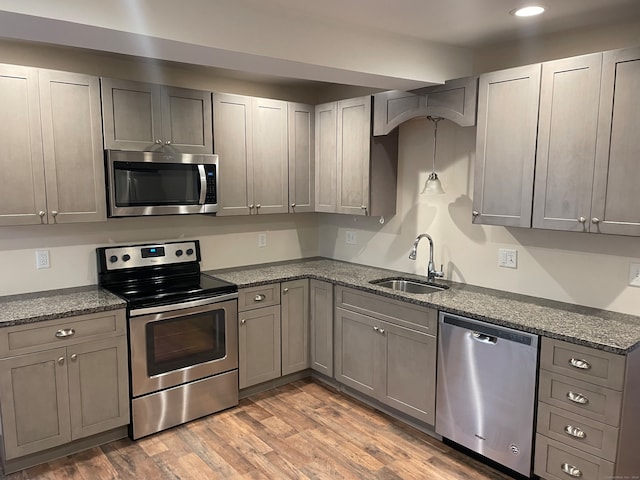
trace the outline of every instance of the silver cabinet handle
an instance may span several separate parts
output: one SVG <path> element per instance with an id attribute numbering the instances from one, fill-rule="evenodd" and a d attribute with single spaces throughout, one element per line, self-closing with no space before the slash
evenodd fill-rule
<path id="1" fill-rule="evenodd" d="M 291 206 L 293 208 L 297 207 L 296 206 L 296 203 L 292 203 Z"/>
<path id="2" fill-rule="evenodd" d="M 256 208 L 258 209 L 261 208 L 261 204 L 256 204 Z"/>
<path id="3" fill-rule="evenodd" d="M 256 296 L 255 294 L 254 301 L 256 302 L 260 302 L 265 300 L 266 298 L 267 297 L 263 294 L 257 294 Z"/>
<path id="4" fill-rule="evenodd" d="M 578 223 L 585 224 L 586 222 L 586 218 L 581 216 L 582 217 L 579 217 L 578 221 L 580 222 Z"/>
<path id="5" fill-rule="evenodd" d="M 588 398 L 583 395 L 582 394 L 573 392 L 574 391 L 569 391 L 566 396 L 571 401 L 578 404 L 585 405 L 589 402 Z"/>
<path id="6" fill-rule="evenodd" d="M 579 428 L 570 425 L 566 425 L 564 429 L 565 433 L 566 433 L 571 436 L 579 439 L 583 439 L 587 436 L 585 432 Z"/>
<path id="7" fill-rule="evenodd" d="M 245 325 L 246 323 L 246 319 L 241 319 L 240 323 L 242 324 L 240 325 Z"/>
<path id="8" fill-rule="evenodd" d="M 379 330 L 380 329 L 376 326 L 373 327 L 374 331 L 378 332 Z"/>
<path id="9" fill-rule="evenodd" d="M 577 478 L 582 477 L 582 472 L 576 467 L 566 463 L 563 463 L 561 466 L 562 471 L 566 474 L 570 476 L 575 477 Z"/>
<path id="10" fill-rule="evenodd" d="M 155 142 L 155 144 L 162 144 L 162 140 L 160 139 L 156 139 Z"/>
<path id="11" fill-rule="evenodd" d="M 59 212 L 54 210 L 54 211 L 51 212 L 52 216 L 55 217 L 57 216 Z"/>
<path id="12" fill-rule="evenodd" d="M 250 204 L 248 207 L 251 209 L 255 208 L 254 207 L 254 204 Z"/>
<path id="13" fill-rule="evenodd" d="M 72 361 L 76 361 L 78 357 L 77 354 L 76 355 L 75 353 L 71 355 L 70 358 Z"/>
<path id="14" fill-rule="evenodd" d="M 477 217 L 479 214 L 479 212 L 475 210 L 473 212 L 472 210 L 472 215 L 473 217 Z"/>
<path id="15" fill-rule="evenodd" d="M 45 211 L 42 211 L 42 210 L 38 212 L 38 215 L 42 218 L 46 215 Z"/>
<path id="16" fill-rule="evenodd" d="M 283 290 L 283 293 L 287 293 L 289 290 L 290 289 L 285 287 Z"/>
<path id="17" fill-rule="evenodd" d="M 166 140 L 168 141 L 165 141 L 165 145 L 171 145 L 171 141 L 170 140 Z"/>
<path id="18" fill-rule="evenodd" d="M 55 336 L 58 338 L 63 338 L 70 337 L 74 335 L 75 335 L 75 331 L 72 327 L 67 329 L 61 329 L 57 331 L 56 330 Z"/>
<path id="19" fill-rule="evenodd" d="M 591 219 L 592 223 L 594 224 L 598 224 L 600 223 L 600 219 L 596 217 L 595 217 Z"/>
<path id="20" fill-rule="evenodd" d="M 587 370 L 591 369 L 591 364 L 585 360 L 573 358 L 569 359 L 569 363 L 572 367 L 583 370 Z"/>
<path id="21" fill-rule="evenodd" d="M 380 328 L 379 331 L 380 334 L 384 335 L 385 331 L 384 329 Z"/>
<path id="22" fill-rule="evenodd" d="M 57 359 L 57 363 L 60 365 L 64 365 L 65 359 L 65 358 L 61 356 Z"/>

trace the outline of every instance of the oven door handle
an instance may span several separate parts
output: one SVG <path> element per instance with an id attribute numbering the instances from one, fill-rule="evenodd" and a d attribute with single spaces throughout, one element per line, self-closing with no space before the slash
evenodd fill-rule
<path id="1" fill-rule="evenodd" d="M 206 200 L 207 186 L 207 182 L 205 169 L 204 165 L 200 164 L 198 166 L 198 170 L 200 178 L 200 193 L 199 204 L 204 205 Z"/>
<path id="2" fill-rule="evenodd" d="M 202 299 L 183 302 L 168 305 L 164 305 L 134 309 L 129 312 L 131 317 L 144 315 L 165 313 L 188 308 L 211 305 L 229 300 L 238 299 L 238 292 L 231 293 Z"/>

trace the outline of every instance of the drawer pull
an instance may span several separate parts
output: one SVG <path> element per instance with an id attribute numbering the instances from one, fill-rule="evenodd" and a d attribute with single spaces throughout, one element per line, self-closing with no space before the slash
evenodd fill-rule
<path id="1" fill-rule="evenodd" d="M 71 337 L 75 335 L 75 331 L 72 327 L 67 329 L 61 329 L 56 332 L 55 335 L 58 338 L 62 338 Z"/>
<path id="2" fill-rule="evenodd" d="M 587 370 L 591 369 L 591 364 L 584 360 L 573 358 L 572 357 L 569 361 L 570 365 L 574 367 L 575 368 L 583 370 Z"/>
<path id="3" fill-rule="evenodd" d="M 566 463 L 563 463 L 561 466 L 562 471 L 566 474 L 573 477 L 577 478 L 582 477 L 582 472 L 576 467 Z"/>
<path id="4" fill-rule="evenodd" d="M 582 394 L 573 392 L 574 391 L 569 391 L 566 396 L 571 401 L 578 404 L 585 405 L 589 402 L 588 398 L 583 395 Z"/>
<path id="5" fill-rule="evenodd" d="M 266 295 L 262 294 L 257 294 L 256 296 L 255 294 L 254 301 L 256 302 L 260 302 L 265 300 L 266 299 Z"/>
<path id="6" fill-rule="evenodd" d="M 565 433 L 566 433 L 571 436 L 579 439 L 583 439 L 587 436 L 585 432 L 580 429 L 580 428 L 569 425 L 566 425 L 564 429 Z"/>

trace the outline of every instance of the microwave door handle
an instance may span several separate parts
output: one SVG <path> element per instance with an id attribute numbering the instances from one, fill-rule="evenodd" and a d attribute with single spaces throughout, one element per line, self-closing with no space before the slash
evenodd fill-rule
<path id="1" fill-rule="evenodd" d="M 205 168 L 203 164 L 198 165 L 198 169 L 200 177 L 200 193 L 199 204 L 204 205 L 206 200 L 207 186 L 207 181 Z"/>

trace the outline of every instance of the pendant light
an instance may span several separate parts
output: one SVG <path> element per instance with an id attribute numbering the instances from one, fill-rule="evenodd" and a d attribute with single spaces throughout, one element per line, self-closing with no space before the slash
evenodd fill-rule
<path id="1" fill-rule="evenodd" d="M 433 155 L 433 162 L 432 171 L 429 176 L 421 193 L 428 195 L 439 195 L 445 193 L 443 189 L 440 181 L 435 171 L 435 166 L 437 147 L 437 134 L 438 122 L 443 119 L 439 117 L 426 116 L 428 117 L 426 118 L 434 123 Z"/>

